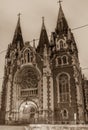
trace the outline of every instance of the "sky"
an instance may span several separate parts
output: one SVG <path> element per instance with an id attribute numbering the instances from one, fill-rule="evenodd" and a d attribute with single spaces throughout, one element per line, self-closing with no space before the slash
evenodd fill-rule
<path id="1" fill-rule="evenodd" d="M 17 22 L 18 17 L 17 16 L 18 13 L 21 13 L 21 24 L 23 37 L 25 42 L 33 40 L 35 38 L 39 38 L 42 22 L 42 16 L 46 17 L 45 18 L 45 23 L 48 35 L 50 35 L 51 32 L 53 32 L 56 26 L 57 17 L 58 15 L 59 5 L 57 2 L 57 0 L 0 0 L 0 52 L 7 49 L 8 44 L 12 42 L 13 37 Z M 71 29 L 88 24 L 88 0 L 63 0 L 62 5 L 63 10 L 66 18 Z M 80 29 L 72 31 L 74 34 L 74 35 L 77 45 L 79 51 L 79 55 L 80 65 L 82 68 L 87 68 L 88 66 L 88 27 L 85 27 Z M 5 56 L 6 52 L 2 52 L 4 53 L 0 53 L 0 91 L 1 89 L 2 83 L 2 79 L 4 70 L 5 60 Z M 87 78 L 88 76 L 88 71 L 87 69 L 82 71 L 84 73 Z"/>

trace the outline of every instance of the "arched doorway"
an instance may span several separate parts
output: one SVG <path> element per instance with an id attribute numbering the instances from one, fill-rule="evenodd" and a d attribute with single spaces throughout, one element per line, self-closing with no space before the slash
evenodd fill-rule
<path id="1" fill-rule="evenodd" d="M 40 71 L 37 69 L 38 68 L 31 65 L 23 65 L 25 66 L 21 66 L 17 71 L 14 78 L 14 86 L 13 90 L 14 89 L 13 93 L 14 99 L 13 104 L 12 104 L 15 110 L 17 110 L 17 113 L 16 118 L 18 122 L 31 123 L 35 121 L 36 114 L 37 115 L 39 115 L 35 112 L 37 112 L 38 108 L 37 106 L 39 104 L 39 97 L 38 99 L 39 91 L 39 86 L 41 81 L 40 76 Z M 37 105 L 36 104 L 37 102 Z"/>
<path id="2" fill-rule="evenodd" d="M 36 104 L 34 102 L 30 101 L 25 101 L 20 105 L 19 110 L 19 121 L 23 123 L 35 123 L 35 122 L 38 117 L 38 113 L 37 112 L 38 108 Z"/>

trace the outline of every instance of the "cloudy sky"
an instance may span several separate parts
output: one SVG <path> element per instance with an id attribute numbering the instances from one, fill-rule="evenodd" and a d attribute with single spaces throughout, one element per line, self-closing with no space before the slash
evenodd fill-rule
<path id="1" fill-rule="evenodd" d="M 56 24 L 56 23 L 59 7 L 58 3 L 57 5 L 57 0 L 0 0 L 0 52 L 7 49 L 8 44 L 11 43 L 15 29 L 17 21 L 17 15 L 20 11 L 21 15 L 21 24 L 23 35 L 24 41 L 30 41 L 35 38 L 39 38 L 39 36 L 41 28 L 42 21 L 41 19 L 43 15 L 45 18 L 45 23 L 48 34 L 50 35 L 51 32 L 54 31 Z M 88 24 L 88 0 L 63 0 L 62 6 L 63 8 L 64 13 L 67 19 L 69 25 L 71 29 Z M 75 30 L 73 31 L 77 44 L 79 52 L 80 64 L 82 68 L 84 68 L 88 67 L 88 27 L 86 27 L 81 29 Z M 6 52 L 0 54 L 0 63 L 1 61 L 0 68 L 0 78 L 4 77 L 3 76 L 3 70 L 5 61 L 4 58 Z M 88 70 L 84 70 L 83 72 L 88 78 Z M 0 79 L 0 87 L 2 83 L 2 79 Z"/>

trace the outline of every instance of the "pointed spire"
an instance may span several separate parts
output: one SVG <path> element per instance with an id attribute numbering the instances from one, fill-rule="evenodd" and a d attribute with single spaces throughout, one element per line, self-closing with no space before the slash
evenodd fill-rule
<path id="1" fill-rule="evenodd" d="M 35 39 L 33 39 L 33 63 L 35 66 L 36 62 L 36 60 L 35 51 L 36 53 L 35 48 Z"/>
<path id="2" fill-rule="evenodd" d="M 45 20 L 43 16 L 42 19 L 42 30 L 45 29 L 45 25 L 44 20 Z"/>
<path id="3" fill-rule="evenodd" d="M 16 28 L 14 33 L 13 42 L 12 40 L 12 45 L 17 48 L 18 44 L 17 46 L 18 41 L 20 44 L 20 50 L 22 48 L 24 44 L 23 45 L 23 40 L 21 28 L 20 21 L 20 14 L 21 16 L 20 12 L 18 15 L 18 19 Z"/>
<path id="4" fill-rule="evenodd" d="M 56 33 L 59 35 L 63 34 L 67 34 L 68 28 L 68 24 L 66 20 L 65 16 L 62 9 L 61 1 L 59 1 L 59 10 L 57 22 L 56 29 Z"/>
<path id="5" fill-rule="evenodd" d="M 37 52 L 43 57 L 44 51 L 44 47 L 46 44 L 47 50 L 48 52 L 49 46 L 49 41 L 46 29 L 44 21 L 44 17 L 42 17 L 42 26 L 40 35 L 39 42 L 37 49 Z"/>
<path id="6" fill-rule="evenodd" d="M 44 46 L 44 51 L 43 55 L 44 61 L 44 66 L 47 66 L 47 62 L 48 54 L 46 44 Z"/>
<path id="7" fill-rule="evenodd" d="M 57 2 L 59 3 L 59 10 L 58 19 L 62 19 L 60 18 L 64 17 L 64 13 L 63 12 L 61 3 L 62 1 Z"/>
<path id="8" fill-rule="evenodd" d="M 36 49 L 35 44 L 35 39 L 33 39 L 33 49 L 35 53 L 35 47 Z"/>
<path id="9" fill-rule="evenodd" d="M 67 35 L 68 39 L 68 40 L 72 40 L 72 35 L 71 30 L 72 29 L 68 28 L 68 37 Z"/>

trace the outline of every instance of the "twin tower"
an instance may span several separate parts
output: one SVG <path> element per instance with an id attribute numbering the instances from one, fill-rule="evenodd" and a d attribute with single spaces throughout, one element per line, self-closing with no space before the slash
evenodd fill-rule
<path id="1" fill-rule="evenodd" d="M 73 121 L 81 122 L 79 121 L 85 122 L 85 118 L 84 113 L 85 112 L 84 105 L 84 100 L 82 80 L 82 75 L 78 55 L 78 51 L 76 43 L 73 34 L 70 29 L 67 22 L 63 12 L 61 4 L 60 3 L 59 11 L 55 31 L 51 33 L 51 37 L 49 41 L 44 21 L 43 19 L 41 31 L 39 41 L 37 48 L 35 46 L 35 40 L 33 40 L 33 46 L 31 46 L 29 42 L 24 43 L 20 23 L 20 16 L 19 16 L 16 28 L 12 42 L 8 47 L 5 59 L 4 77 L 2 89 L 1 110 L 1 123 L 5 124 L 22 123 L 55 123 L 59 124 L 66 123 L 70 124 L 75 122 Z"/>

